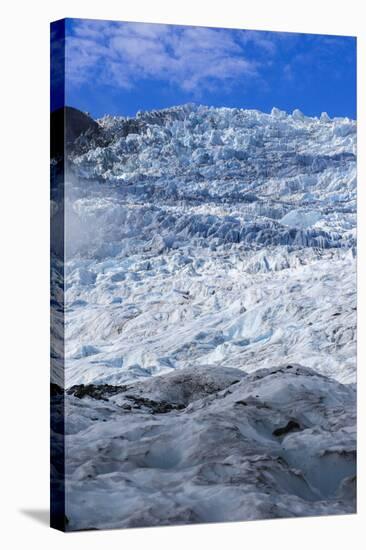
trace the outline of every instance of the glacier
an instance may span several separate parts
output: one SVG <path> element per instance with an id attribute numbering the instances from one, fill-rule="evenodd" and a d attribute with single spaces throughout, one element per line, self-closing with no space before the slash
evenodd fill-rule
<path id="1" fill-rule="evenodd" d="M 53 362 L 52 385 L 65 391 L 66 513 L 70 530 L 345 513 L 355 512 L 356 434 L 356 122 L 347 118 L 309 117 L 296 110 L 291 115 L 274 107 L 269 115 L 258 111 L 187 104 L 157 111 L 139 112 L 134 118 L 106 116 L 96 121 L 85 117 L 82 132 L 66 141 L 65 199 L 61 208 L 55 191 L 51 198 L 51 215 L 55 221 L 65 219 L 64 284 L 60 276 L 60 260 L 54 256 L 52 278 L 64 299 L 64 361 Z M 55 323 L 54 357 L 63 328 Z M 50 169 L 57 173 L 57 154 Z"/>

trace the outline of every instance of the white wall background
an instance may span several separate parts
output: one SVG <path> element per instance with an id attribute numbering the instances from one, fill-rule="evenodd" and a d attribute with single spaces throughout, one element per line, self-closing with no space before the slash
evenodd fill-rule
<path id="1" fill-rule="evenodd" d="M 168 548 L 250 548 L 313 549 L 358 549 L 362 546 L 361 532 L 366 520 L 365 386 L 366 266 L 365 136 L 366 68 L 365 49 L 366 37 L 361 0 L 266 0 L 243 1 L 227 0 L 215 3 L 211 0 L 136 0 L 130 1 L 104 0 L 14 1 L 1 4 L 1 73 L 0 134 L 2 142 L 0 218 L 0 306 L 1 310 L 0 341 L 1 466 L 0 505 L 0 540 L 3 548 L 68 548 L 72 549 L 109 547 L 161 549 Z M 49 195 L 48 147 L 49 101 L 49 22 L 66 16 L 156 22 L 319 33 L 358 35 L 359 89 L 358 93 L 359 149 L 359 349 L 358 362 L 359 398 L 359 513 L 354 516 L 263 521 L 258 522 L 81 533 L 65 535 L 47 528 L 49 461 L 48 457 L 49 325 L 48 301 Z"/>

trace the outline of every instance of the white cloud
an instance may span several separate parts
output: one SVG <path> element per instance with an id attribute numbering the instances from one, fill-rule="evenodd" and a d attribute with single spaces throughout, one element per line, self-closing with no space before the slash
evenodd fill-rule
<path id="1" fill-rule="evenodd" d="M 124 23 L 84 20 L 74 20 L 72 27 L 72 32 L 67 41 L 67 68 L 69 77 L 73 83 L 78 84 L 95 79 L 102 79 L 106 83 L 126 88 L 133 87 L 140 79 L 153 78 L 173 83 L 184 90 L 199 93 L 202 89 L 224 84 L 229 85 L 244 76 L 250 78 L 257 76 L 260 62 L 249 59 L 245 52 L 248 42 L 253 44 L 269 55 L 274 54 L 275 48 L 266 33 L 258 33 L 251 31 L 235 31 L 231 30 L 138 23 Z"/>

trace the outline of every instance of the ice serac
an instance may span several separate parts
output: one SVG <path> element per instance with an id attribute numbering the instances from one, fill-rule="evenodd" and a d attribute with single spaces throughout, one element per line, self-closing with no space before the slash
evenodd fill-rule
<path id="1" fill-rule="evenodd" d="M 89 129 L 76 138 L 68 150 L 69 176 L 66 194 L 66 290 L 67 316 L 66 385 L 81 383 L 123 383 L 194 364 L 210 364 L 251 370 L 280 363 L 284 357 L 345 382 L 355 381 L 355 361 L 356 127 L 354 120 L 306 117 L 296 110 L 291 116 L 274 108 L 271 113 L 188 104 L 159 111 L 139 112 L 135 118 L 106 116 L 98 121 L 98 132 Z"/>
<path id="2" fill-rule="evenodd" d="M 67 179 L 65 185 L 65 339 L 65 369 L 66 403 L 69 408 L 68 475 L 70 528 L 123 526 L 354 512 L 356 324 L 356 122 L 347 118 L 309 117 L 297 110 L 290 114 L 275 108 L 268 114 L 253 110 L 218 108 L 189 104 L 162 110 L 138 113 L 134 118 L 105 116 L 71 140 L 67 149 Z"/>

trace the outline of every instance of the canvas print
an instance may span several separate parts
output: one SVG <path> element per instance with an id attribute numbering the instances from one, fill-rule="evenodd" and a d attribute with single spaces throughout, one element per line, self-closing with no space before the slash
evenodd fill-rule
<path id="1" fill-rule="evenodd" d="M 354 37 L 260 31 L 231 29 L 66 18 L 51 24 L 51 526 L 67 531 L 141 527 L 343 514 L 356 512 L 356 41 Z"/>

